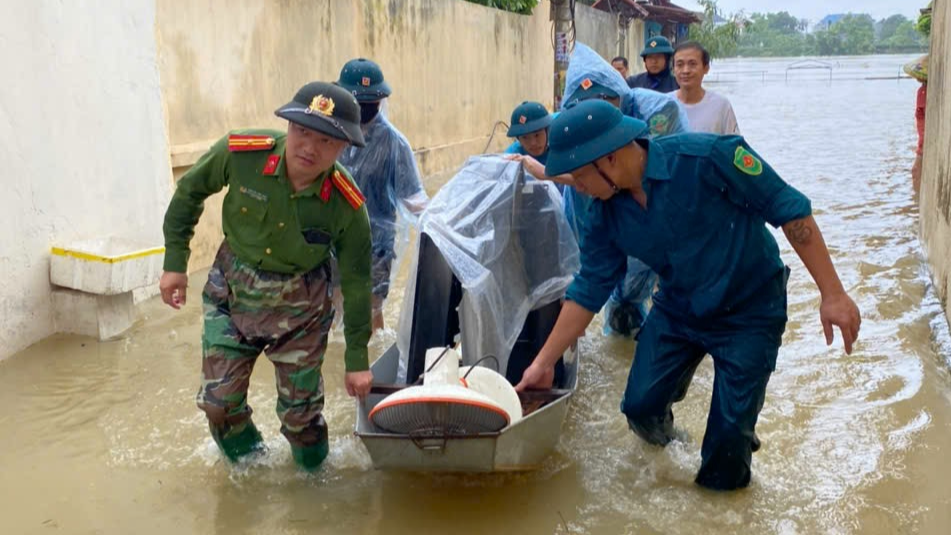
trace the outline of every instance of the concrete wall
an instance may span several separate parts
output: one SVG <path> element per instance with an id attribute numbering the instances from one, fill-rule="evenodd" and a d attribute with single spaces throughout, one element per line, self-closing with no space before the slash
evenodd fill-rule
<path id="1" fill-rule="evenodd" d="M 169 196 L 169 153 L 164 128 L 154 32 L 155 8 L 153 0 L 103 0 L 93 3 L 39 1 L 6 3 L 0 25 L 0 62 L 6 71 L 0 99 L 0 142 L 4 156 L 0 210 L 5 219 L 0 232 L 0 359 L 52 333 L 53 324 L 50 300 L 49 253 L 51 244 L 89 237 L 117 236 L 161 244 L 161 217 Z"/>
<path id="2" fill-rule="evenodd" d="M 628 28 L 619 29 L 616 15 L 611 14 L 579 3 L 576 7 L 575 19 L 576 35 L 576 40 L 589 46 L 600 54 L 608 61 L 619 55 L 629 58 L 630 75 L 644 70 L 639 54 L 643 47 L 644 39 L 644 20 L 633 20 Z"/>
<path id="3" fill-rule="evenodd" d="M 951 3 L 947 0 L 935 1 L 932 25 L 928 99 L 926 110 L 926 125 L 922 180 L 920 196 L 920 211 L 922 240 L 928 256 L 934 283 L 947 315 L 951 317 L 948 294 L 951 283 Z"/>
<path id="4" fill-rule="evenodd" d="M 273 110 L 288 101 L 300 86 L 312 80 L 335 80 L 344 62 L 355 57 L 367 57 L 379 62 L 394 92 L 389 101 L 389 116 L 412 143 L 424 176 L 457 168 L 467 156 L 482 152 L 497 121 L 508 122 L 511 111 L 522 100 L 536 100 L 552 105 L 553 55 L 550 39 L 549 3 L 543 1 L 532 16 L 517 15 L 458 0 L 326 0 L 302 2 L 277 2 L 266 0 L 157 0 L 157 24 L 161 77 L 176 177 L 180 176 L 212 141 L 234 127 L 261 126 L 284 128 L 285 123 L 273 116 Z M 207 266 L 220 237 L 220 199 L 211 199 L 194 243 L 191 270 Z M 507 141 L 500 127 L 492 147 L 497 150 Z"/>

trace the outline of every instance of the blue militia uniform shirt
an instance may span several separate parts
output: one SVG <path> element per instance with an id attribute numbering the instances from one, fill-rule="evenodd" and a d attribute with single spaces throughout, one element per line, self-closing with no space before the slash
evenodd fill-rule
<path id="1" fill-rule="evenodd" d="M 626 256 L 635 256 L 660 275 L 659 289 L 653 305 L 684 321 L 711 327 L 721 326 L 768 325 L 785 320 L 785 270 L 776 241 L 763 223 L 777 226 L 811 215 L 811 203 L 804 195 L 786 183 L 738 136 L 721 136 L 703 133 L 687 133 L 646 141 L 647 159 L 642 183 L 647 197 L 646 211 L 625 191 L 606 201 L 594 200 L 579 219 L 582 267 L 567 291 L 567 297 L 591 312 L 599 311 L 626 270 Z M 762 169 L 755 177 L 739 167 L 742 153 L 756 158 Z"/>

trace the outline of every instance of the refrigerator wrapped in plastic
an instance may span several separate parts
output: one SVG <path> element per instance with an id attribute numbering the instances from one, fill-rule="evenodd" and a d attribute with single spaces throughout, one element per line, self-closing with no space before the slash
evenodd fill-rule
<path id="1" fill-rule="evenodd" d="M 462 351 L 463 365 L 493 365 L 498 361 L 498 371 L 516 383 L 527 362 L 519 362 L 520 370 L 512 366 L 509 359 L 530 314 L 544 308 L 556 316 L 566 289 L 580 266 L 579 250 L 563 211 L 561 196 L 552 183 L 535 180 L 524 172 L 521 164 L 496 155 L 471 157 L 454 177 L 433 197 L 419 220 L 419 236 L 405 295 L 397 342 L 400 354 L 399 381 L 412 383 L 422 372 L 417 353 L 446 342 L 444 336 L 458 335 Z M 419 264 L 435 257 L 440 266 L 447 266 L 454 285 L 447 289 L 438 281 L 426 278 L 426 266 Z M 446 295 L 430 302 L 449 303 L 445 309 L 419 305 L 415 300 L 429 289 Z M 436 339 L 420 340 L 421 332 L 435 333 Z M 440 322 L 438 329 L 432 326 L 433 321 Z"/>

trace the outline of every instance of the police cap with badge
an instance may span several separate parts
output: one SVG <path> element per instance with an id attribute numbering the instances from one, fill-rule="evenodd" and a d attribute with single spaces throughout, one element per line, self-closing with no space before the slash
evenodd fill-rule
<path id="1" fill-rule="evenodd" d="M 349 91 L 337 85 L 324 82 L 312 82 L 305 85 L 297 92 L 292 101 L 276 110 L 275 115 L 306 128 L 325 134 L 331 137 L 347 141 L 358 147 L 366 146 L 360 123 L 361 111 L 356 99 Z"/>

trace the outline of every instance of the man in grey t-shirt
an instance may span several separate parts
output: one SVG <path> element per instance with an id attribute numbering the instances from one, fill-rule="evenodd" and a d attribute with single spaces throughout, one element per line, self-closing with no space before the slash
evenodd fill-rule
<path id="1" fill-rule="evenodd" d="M 723 95 L 702 88 L 702 82 L 710 67 L 710 56 L 703 46 L 695 42 L 687 42 L 677 46 L 673 58 L 673 70 L 680 87 L 675 94 L 686 110 L 691 131 L 721 134 L 740 134 L 735 114 L 730 103 Z"/>

